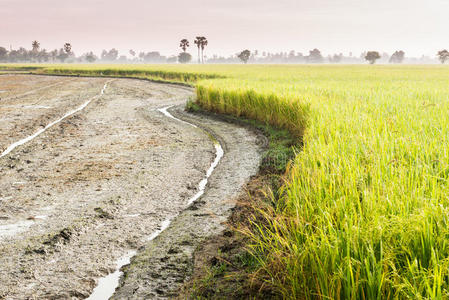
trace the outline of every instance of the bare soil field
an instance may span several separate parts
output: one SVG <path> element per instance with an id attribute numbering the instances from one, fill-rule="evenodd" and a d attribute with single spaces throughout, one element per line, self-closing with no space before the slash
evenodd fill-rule
<path id="1" fill-rule="evenodd" d="M 170 297 L 169 293 L 155 292 L 170 283 L 170 290 L 181 284 L 189 274 L 173 268 L 167 276 L 167 269 L 158 262 L 163 277 L 155 284 L 130 280 L 135 277 L 142 281 L 152 264 L 150 255 L 155 248 L 158 255 L 166 255 L 172 248 L 186 247 L 184 261 L 189 260 L 195 247 L 205 236 L 214 234 L 221 229 L 241 187 L 257 171 L 262 147 L 259 138 L 252 132 L 239 126 L 203 116 L 191 116 L 180 109 L 192 92 L 189 88 L 125 79 L 74 78 L 16 75 L 1 75 L 0 83 L 0 153 L 13 144 L 34 134 L 51 123 L 90 101 L 86 106 L 56 123 L 31 140 L 17 147 L 0 158 L 0 280 L 0 299 L 85 299 L 90 295 L 101 277 L 115 271 L 117 260 L 130 250 L 138 252 L 126 274 L 130 281 L 123 281 L 117 298 Z M 225 150 L 223 159 L 211 177 L 205 193 L 200 200 L 204 207 L 202 214 L 190 214 L 188 202 L 198 191 L 198 185 L 205 175 L 216 155 L 213 141 L 205 131 L 212 133 L 222 144 Z M 171 217 L 174 223 L 156 239 L 148 240 Z M 187 122 L 167 117 L 157 109 L 173 105 L 172 114 Z M 128 289 L 136 285 L 140 286 L 139 292 L 134 294 Z M 180 235 L 200 229 L 201 234 Z"/>

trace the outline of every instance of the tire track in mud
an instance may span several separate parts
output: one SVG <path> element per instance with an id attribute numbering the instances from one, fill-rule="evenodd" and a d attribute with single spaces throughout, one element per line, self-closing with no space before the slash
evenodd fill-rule
<path id="1" fill-rule="evenodd" d="M 103 87 L 99 94 L 93 97 L 74 110 L 67 112 L 65 115 L 58 119 L 48 124 L 43 128 L 31 135 L 14 143 L 9 146 L 0 154 L 0 158 L 1 158 L 7 155 L 19 146 L 20 146 L 31 141 L 46 131 L 50 128 L 67 118 L 82 110 L 94 100 L 97 99 L 103 95 L 107 87 L 108 83 L 106 83 Z"/>
<path id="2" fill-rule="evenodd" d="M 227 200 L 218 206 L 226 211 L 233 207 L 231 198 L 257 169 L 259 161 L 257 138 L 247 130 L 234 125 L 199 117 L 192 121 L 178 110 L 192 93 L 191 89 L 141 81 L 120 79 L 110 83 L 106 94 L 85 107 L 80 114 L 60 122 L 34 141 L 17 148 L 7 159 L 0 160 L 0 172 L 5 172 L 0 181 L 0 224 L 4 224 L 5 220 L 34 222 L 28 216 L 48 215 L 46 219 L 36 221 L 27 230 L 0 242 L 0 266 L 0 298 L 23 299 L 30 297 L 83 299 L 92 294 L 99 278 L 117 271 L 117 266 L 114 262 L 130 249 L 139 249 L 131 262 L 141 259 L 142 250 L 162 242 L 167 243 L 160 255 L 174 247 L 189 247 L 199 241 L 192 235 L 192 226 L 211 233 L 221 226 L 216 221 L 225 222 L 227 213 L 213 210 L 218 217 L 211 221 L 199 219 L 208 214 L 200 206 L 215 206 L 215 199 Z M 217 151 L 201 128 L 212 129 L 226 150 L 215 172 L 207 172 L 217 158 Z M 144 287 L 135 296 L 127 290 L 134 282 L 120 282 L 117 299 L 127 298 L 127 294 L 137 299 Z M 131 271 L 131 267 L 120 269 L 116 274 L 126 273 L 132 279 L 145 270 Z M 204 196 L 195 198 L 204 182 L 205 174 L 210 176 Z M 185 222 L 186 212 L 199 214 L 190 216 L 182 231 L 178 231 L 180 222 Z M 181 121 L 164 116 L 164 109 Z M 16 188 L 11 185 L 17 181 L 25 182 Z M 156 293 L 153 287 L 146 287 L 150 293 Z M 190 236 L 179 246 L 180 240 L 186 238 L 186 233 Z M 160 269 L 163 278 L 166 270 Z M 177 270 L 173 276 L 179 275 Z"/>
<path id="3" fill-rule="evenodd" d="M 33 134 L 14 143 L 10 145 L 0 154 L 0 159 L 8 155 L 18 147 L 27 143 L 33 140 L 45 132 L 52 127 L 56 125 L 66 119 L 81 111 L 89 105 L 93 101 L 101 97 L 105 92 L 108 85 L 112 80 L 105 83 L 99 94 L 91 98 L 85 102 L 77 108 L 66 113 L 60 118 L 48 124 L 44 127 L 37 131 Z M 45 219 L 47 216 L 36 216 L 31 220 L 19 221 L 18 223 L 2 225 L 0 225 L 0 241 L 3 237 L 7 237 L 18 233 L 29 228 L 29 227 L 33 225 L 35 220 L 41 219 Z M 34 89 L 29 92 L 20 95 L 16 97 L 9 97 L 12 98 L 18 98 L 22 96 L 31 94 L 37 91 L 51 87 L 70 81 L 75 81 L 73 80 L 67 80 L 59 82 L 40 88 Z"/>
<path id="4" fill-rule="evenodd" d="M 18 95 L 10 96 L 5 98 L 1 98 L 0 100 L 3 101 L 7 101 L 13 99 L 17 99 L 26 96 L 31 95 L 39 91 L 53 87 L 66 83 L 73 81 L 75 81 L 75 79 L 68 79 L 70 80 L 65 80 L 59 81 L 55 83 L 42 87 L 30 90 L 24 93 Z M 7 75 L 1 75 L 4 76 L 9 76 Z"/>
<path id="5" fill-rule="evenodd" d="M 100 278 L 98 284 L 91 294 L 86 300 L 108 300 L 114 293 L 119 284 L 119 280 L 123 274 L 121 270 L 122 267 L 129 264 L 132 258 L 137 254 L 137 250 L 132 250 L 128 252 L 116 262 L 117 268 L 114 272 L 102 278 Z M 207 131 L 203 130 L 206 135 L 210 138 L 214 145 L 216 152 L 216 157 L 207 171 L 205 177 L 198 183 L 198 192 L 187 201 L 189 206 L 201 197 L 205 192 L 208 180 L 220 162 L 224 154 L 223 148 L 220 142 L 213 137 Z M 150 242 L 156 238 L 166 230 L 177 216 L 177 215 L 168 218 L 161 223 L 160 229 L 154 232 L 148 237 L 147 241 Z M 175 117 L 167 110 L 175 105 L 171 105 L 166 107 L 158 109 L 157 110 L 167 117 L 181 123 L 187 124 L 195 128 L 199 128 L 194 124 Z"/>
<path id="6" fill-rule="evenodd" d="M 93 103 L 71 120 L 65 120 L 32 142 L 18 148 L 6 160 L 0 160 L 0 170 L 6 176 L 0 177 L 0 225 L 8 220 L 20 222 L 24 219 L 27 229 L 0 242 L 0 252 L 5 254 L 0 260 L 0 298 L 20 299 L 30 297 L 45 298 L 86 298 L 94 288 L 95 279 L 111 270 L 110 265 L 128 248 L 140 248 L 149 232 L 156 230 L 163 219 L 185 208 L 185 198 L 193 192 L 189 184 L 200 180 L 204 162 L 209 165 L 210 145 L 200 132 L 192 131 L 184 132 L 183 126 L 173 126 L 162 114 L 150 108 L 174 103 L 178 104 L 183 102 L 192 91 L 140 81 L 121 80 L 116 84 L 112 84 L 106 96 Z M 80 170 L 84 172 L 93 167 L 94 178 L 82 176 L 80 182 L 71 178 L 55 185 L 51 182 L 68 173 L 78 176 Z M 137 85 L 146 90 L 146 94 L 130 92 L 129 88 Z M 27 216 L 38 216 L 45 213 L 49 218 L 35 222 Z M 19 189 L 10 188 L 19 179 L 24 179 Z M 119 170 L 109 175 L 107 162 L 111 160 L 112 170 Z M 46 188 L 45 180 L 55 187 Z M 26 200 L 27 193 L 35 199 Z M 19 268 L 27 271 L 17 273 Z M 60 161 L 64 169 L 59 169 Z M 101 168 L 95 168 L 97 162 Z"/>
<path id="7" fill-rule="evenodd" d="M 183 122 L 200 128 L 213 138 L 219 141 L 225 150 L 225 154 L 211 176 L 205 193 L 193 202 L 172 221 L 170 226 L 156 238 L 137 253 L 131 260 L 129 265 L 125 265 L 121 270 L 124 274 L 117 289 L 111 299 L 172 299 L 176 297 L 183 283 L 188 280 L 193 269 L 193 258 L 196 250 L 208 237 L 223 233 L 226 228 L 226 223 L 234 207 L 243 186 L 251 176 L 257 173 L 266 142 L 265 136 L 257 135 L 252 131 L 234 124 L 229 123 L 209 115 L 191 114 L 184 111 L 181 106 L 171 107 L 169 113 Z"/>
<path id="8" fill-rule="evenodd" d="M 0 101 L 0 155 L 9 146 L 15 142 L 31 135 L 48 124 L 64 115 L 68 112 L 77 108 L 87 100 L 97 95 L 107 80 L 103 79 L 77 79 L 69 78 L 65 80 L 58 86 L 48 88 L 49 83 L 55 83 L 55 78 L 48 76 L 41 76 L 18 75 L 6 77 L 0 75 L 0 89 L 7 89 L 10 95 L 16 95 L 23 94 L 24 91 L 35 90 L 35 92 L 21 97 L 12 97 L 13 99 L 6 101 Z M 40 88 L 36 89 L 34 88 L 45 86 L 45 89 Z"/>

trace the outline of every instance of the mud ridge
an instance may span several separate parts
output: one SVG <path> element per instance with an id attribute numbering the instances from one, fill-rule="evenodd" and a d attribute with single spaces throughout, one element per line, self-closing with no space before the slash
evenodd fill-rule
<path id="1" fill-rule="evenodd" d="M 27 73 L 19 73 L 21 74 L 25 74 L 33 76 L 50 76 L 59 77 L 82 78 L 91 78 L 122 79 L 126 79 L 146 81 L 159 84 L 169 85 L 186 88 L 190 90 L 195 86 L 192 84 L 180 82 L 167 80 L 161 80 L 143 77 L 133 76 L 124 76 L 116 75 L 118 76 L 110 75 L 96 75 L 74 74 L 66 74 L 44 73 L 29 72 Z M 4 75 L 9 75 L 7 74 L 1 74 Z"/>

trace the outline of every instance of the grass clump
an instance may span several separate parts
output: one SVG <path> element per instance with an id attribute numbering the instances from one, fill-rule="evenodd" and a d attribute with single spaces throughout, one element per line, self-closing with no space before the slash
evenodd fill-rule
<path id="1" fill-rule="evenodd" d="M 214 84 L 200 83 L 196 86 L 197 96 L 197 103 L 206 110 L 257 120 L 280 128 L 284 128 L 288 130 L 299 138 L 303 135 L 303 132 L 307 125 L 307 121 L 309 110 L 309 105 L 302 103 L 298 98 L 288 98 L 277 95 L 273 93 L 263 94 L 265 93 L 259 93 L 252 89 L 234 89 L 216 88 Z"/>

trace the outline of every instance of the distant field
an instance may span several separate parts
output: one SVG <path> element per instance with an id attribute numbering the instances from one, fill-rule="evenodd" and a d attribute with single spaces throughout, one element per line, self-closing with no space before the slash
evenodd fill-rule
<path id="1" fill-rule="evenodd" d="M 253 232 L 252 252 L 259 259 L 261 270 L 258 274 L 284 298 L 367 299 L 408 298 L 449 298 L 449 66 L 352 66 L 208 65 L 204 66 L 152 65 L 137 66 L 133 65 L 50 65 L 36 71 L 45 73 L 94 75 L 98 74 L 141 77 L 192 84 L 196 86 L 198 103 L 206 109 L 255 119 L 288 129 L 305 144 L 288 170 L 286 182 L 272 211 L 266 212 L 268 222 L 257 232 Z"/>

